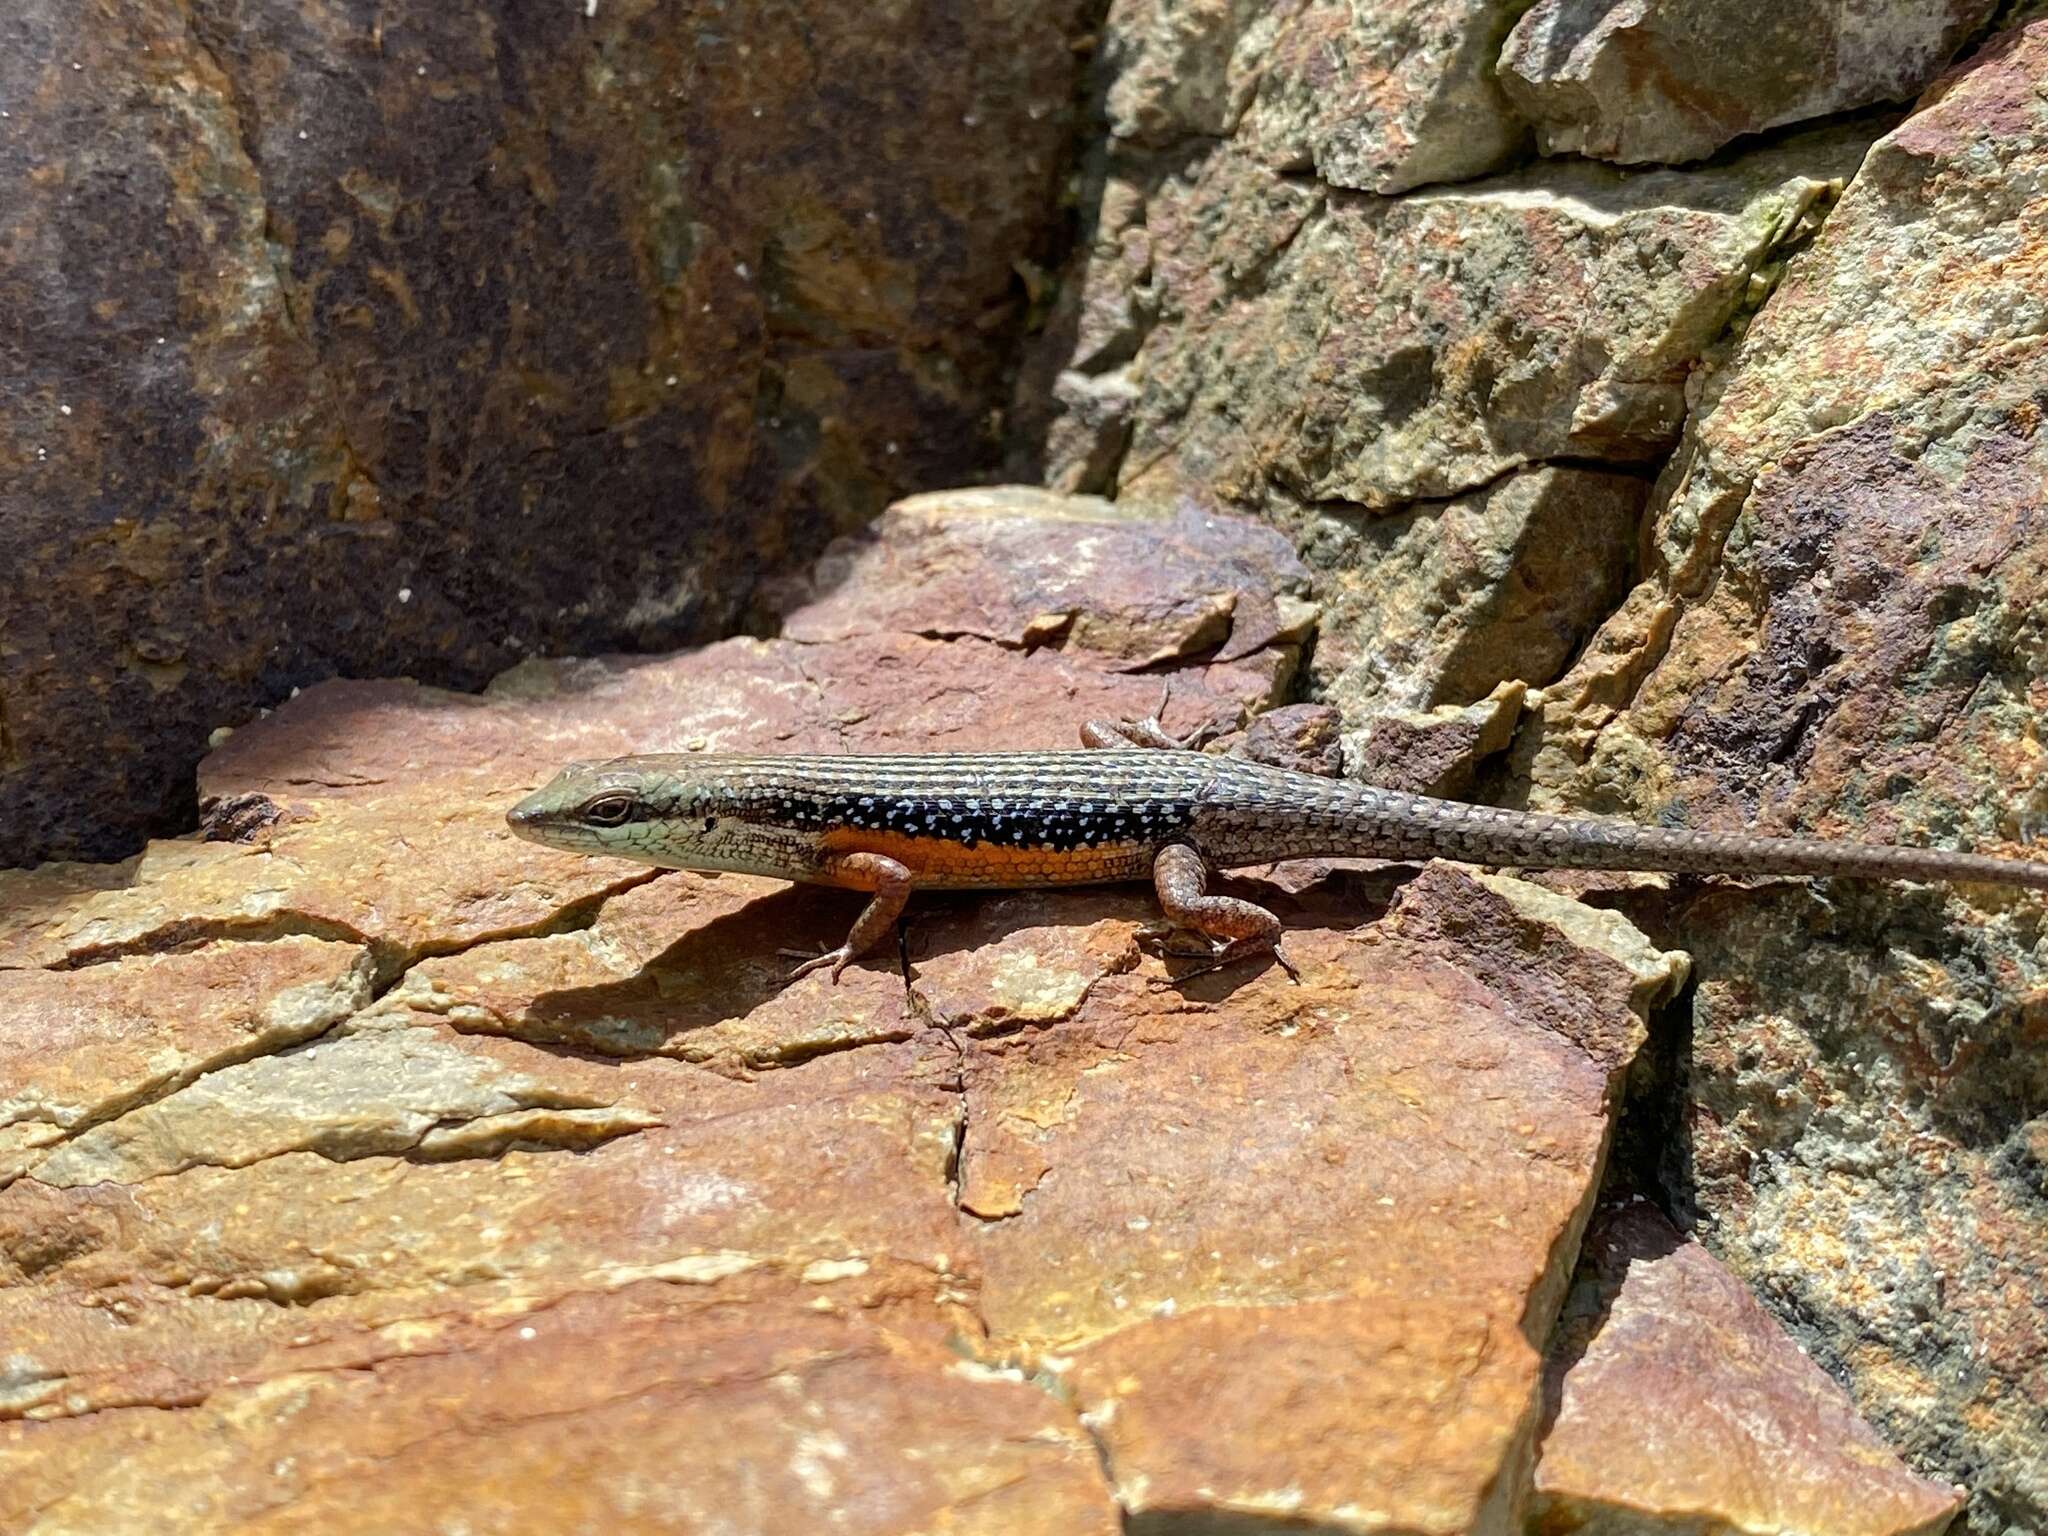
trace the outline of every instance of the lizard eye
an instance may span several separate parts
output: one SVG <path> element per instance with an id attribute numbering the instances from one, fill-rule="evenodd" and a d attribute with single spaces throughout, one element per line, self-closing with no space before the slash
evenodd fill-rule
<path id="1" fill-rule="evenodd" d="M 634 806 L 631 797 L 623 795 L 612 795 L 593 801 L 584 807 L 581 818 L 588 823 L 599 826 L 612 827 L 623 825 L 632 818 Z"/>
<path id="2" fill-rule="evenodd" d="M 717 825 L 717 817 L 706 817 L 703 823 L 703 831 L 708 833 L 714 830 Z"/>

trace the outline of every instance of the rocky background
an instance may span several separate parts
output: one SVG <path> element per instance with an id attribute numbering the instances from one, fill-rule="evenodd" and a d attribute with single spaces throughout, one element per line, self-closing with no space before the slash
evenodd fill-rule
<path id="1" fill-rule="evenodd" d="M 2021 849 L 2048 824 L 2048 24 L 1980 3 L 1725 5 L 1420 3 L 1387 8 L 1134 0 L 1116 8 L 1106 42 L 1105 133 L 1091 152 L 1084 245 L 1020 402 L 1032 434 L 1021 468 L 1134 505 L 1210 497 L 1289 531 L 1326 605 L 1305 692 L 1342 710 L 1347 769 L 1382 778 L 1432 733 L 1478 745 L 1477 792 L 1503 803 L 1677 822 Z M 2048 913 L 2009 894 L 1782 887 L 1654 894 L 1556 882 L 1631 915 L 1658 944 L 1692 954 L 1696 976 L 1639 1070 L 1623 1149 L 1639 1184 L 1737 1270 L 1914 1464 L 1967 1485 L 1971 1532 L 2048 1531 Z"/>
<path id="2" fill-rule="evenodd" d="M 33 721 L 108 786 L 148 762 L 156 803 L 35 804 L 37 849 L 117 850 L 188 795 L 204 823 L 126 860 L 0 871 L 0 1529 L 54 1532 L 358 1529 L 1277 1532 L 2043 1533 L 2048 1522 L 2048 911 L 2003 891 L 1292 865 L 1243 878 L 1288 920 L 1301 986 L 1266 967 L 1188 979 L 1137 945 L 1143 890 L 917 902 L 899 954 L 785 988 L 788 955 L 836 942 L 858 900 L 735 877 L 653 876 L 511 841 L 501 810 L 565 758 L 633 750 L 1057 746 L 1094 713 L 1218 727 L 1216 748 L 1515 805 L 2024 851 L 2048 821 L 2048 22 L 1983 3 L 1755 6 L 1118 0 L 1104 17 L 745 13 L 817 50 L 710 63 L 742 24 L 605 1 L 438 30 L 520 131 L 469 123 L 514 186 L 392 128 L 431 101 L 413 53 L 370 95 L 347 72 L 403 52 L 392 18 L 194 6 L 100 99 L 48 27 L 36 98 L 105 156 L 157 156 L 217 219 L 117 249 L 232 334 L 185 445 L 145 461 L 124 426 L 36 473 L 105 476 L 0 517 L 0 537 L 90 504 L 101 521 L 4 615 L 9 774 Z M 184 655 L 79 666 L 53 637 L 96 607 L 135 650 L 164 602 L 217 601 L 184 644 L 273 646 L 246 593 L 263 528 L 299 559 L 366 494 L 391 549 L 442 558 L 475 609 L 368 609 L 306 579 L 265 600 L 376 638 L 307 666 L 473 680 L 525 649 L 682 640 L 766 604 L 763 633 L 673 654 L 514 664 L 477 696 L 397 681 L 322 684 L 227 737 L 189 782 L 154 742 L 90 734 L 161 718 L 196 742 L 289 685 L 253 669 L 230 704 Z M 0 295 L 39 283 L 30 365 L 126 379 L 140 352 L 65 340 L 107 323 L 64 286 L 112 278 L 114 307 L 155 289 L 35 245 L 96 204 L 56 190 L 0 213 Z M 614 197 L 619 222 L 681 261 L 632 289 L 564 277 L 604 219 L 534 212 Z M 242 161 L 269 202 L 252 227 L 148 138 L 100 131 L 132 112 Z M 1072 260 L 1040 282 L 1077 61 L 1092 54 Z M 396 170 L 287 174 L 330 88 Z M 346 474 L 313 497 L 310 413 L 244 431 L 235 410 L 323 379 Z M 680 124 L 783 146 L 776 193 L 708 147 L 670 182 L 650 170 Z M 446 209 L 500 197 L 491 261 L 547 298 L 477 297 Z M 1009 474 L 1052 487 L 916 497 L 808 559 L 905 484 L 989 472 L 1006 388 Z M 595 584 L 549 636 L 477 637 L 555 578 Z M 702 331 L 759 303 L 746 391 Z M 537 565 L 513 502 L 598 544 Z M 975 102 L 1008 103 L 1007 137 L 966 155 Z M 706 184 L 759 246 L 690 213 Z M 122 509 L 141 483 L 175 486 L 153 522 Z M 103 159 L 121 199 L 150 176 Z"/>
<path id="3" fill-rule="evenodd" d="M 0 867 L 60 856 L 117 857 L 194 820 L 191 771 L 210 735 L 316 679 L 405 673 L 472 688 L 525 655 L 668 645 L 733 632 L 762 572 L 796 568 L 906 490 L 959 483 L 992 459 L 1007 362 L 1065 222 L 1058 201 L 1087 41 L 1087 0 L 890 0 L 857 6 L 763 6 L 716 0 L 467 0 L 394 6 L 366 0 L 12 0 L 0 17 Z"/>

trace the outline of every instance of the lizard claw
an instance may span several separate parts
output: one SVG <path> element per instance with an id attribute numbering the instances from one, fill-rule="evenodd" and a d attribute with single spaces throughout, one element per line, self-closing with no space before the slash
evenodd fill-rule
<path id="1" fill-rule="evenodd" d="M 845 944 L 835 949 L 807 960 L 789 973 L 789 979 L 793 981 L 819 969 L 830 967 L 830 979 L 835 986 L 841 975 L 854 958 Z"/>
<path id="2" fill-rule="evenodd" d="M 1140 945 L 1163 957 L 1183 959 L 1209 959 L 1215 956 L 1216 948 L 1213 942 L 1193 930 L 1168 922 L 1160 921 L 1141 925 L 1134 936 Z"/>
<path id="3" fill-rule="evenodd" d="M 1152 947 L 1163 957 L 1182 959 L 1201 959 L 1203 963 L 1178 973 L 1172 978 L 1176 983 L 1223 969 L 1242 960 L 1270 957 L 1295 985 L 1302 984 L 1299 972 L 1277 943 L 1270 944 L 1259 941 L 1234 940 L 1220 945 L 1204 940 L 1204 947 L 1198 951 L 1176 948 L 1164 943 L 1155 943 Z M 1141 932 L 1140 939 L 1169 937 L 1174 933 L 1193 933 L 1193 930 L 1176 930 L 1164 924 L 1166 930 L 1157 936 Z"/>

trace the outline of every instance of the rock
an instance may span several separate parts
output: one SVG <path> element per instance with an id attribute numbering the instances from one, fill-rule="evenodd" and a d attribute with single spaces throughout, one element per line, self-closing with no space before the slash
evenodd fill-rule
<path id="1" fill-rule="evenodd" d="M 1492 65 L 1517 11 L 1509 0 L 1416 0 L 1389 12 L 1315 0 L 1294 6 L 1248 0 L 1115 0 L 1106 19 L 1104 49 L 1107 126 L 1115 139 L 1149 147 L 1171 146 L 1190 138 L 1236 138 L 1263 162 L 1291 172 L 1311 171 L 1327 185 L 1386 194 L 1480 175 L 1506 165 L 1527 140 L 1527 130 L 1501 93 Z"/>
<path id="2" fill-rule="evenodd" d="M 1298 989 L 1276 971 L 1218 997 L 1219 1014 L 1182 1019 L 1183 1002 L 1141 971 L 1097 970 L 1059 1026 L 996 1036 L 966 1059 L 962 1207 L 989 1221 L 975 1245 L 987 1268 L 981 1305 L 993 1333 L 1056 1352 L 1133 1517 L 1212 1510 L 1216 1519 L 1280 1514 L 1335 1530 L 1506 1530 L 1526 1460 L 1535 1363 L 1517 1323 L 1552 1310 L 1562 1285 L 1549 1257 L 1579 1222 L 1585 1170 L 1598 1160 L 1605 1099 L 1636 1047 L 1628 972 L 1598 948 L 1577 946 L 1546 920 L 1443 870 L 1418 881 L 1362 947 L 1336 934 L 1297 930 L 1288 937 L 1304 981 Z M 1026 933 L 925 967 L 938 1017 L 972 1028 L 988 987 L 1035 941 Z"/>
<path id="3" fill-rule="evenodd" d="M 1177 561 L 1138 562 L 1099 592 L 1062 587 L 1074 649 L 1014 649 L 1047 596 L 1025 589 L 986 607 L 1004 644 L 967 634 L 950 642 L 882 627 L 904 591 L 922 591 L 935 611 L 966 616 L 986 602 L 990 570 L 1018 566 L 1098 512 L 1025 497 L 1012 517 L 990 520 L 982 493 L 966 492 L 955 509 L 930 500 L 888 522 L 865 603 L 879 619 L 834 598 L 791 616 L 791 633 L 845 636 L 813 642 L 734 640 L 667 659 L 526 663 L 477 699 L 401 683 L 327 683 L 231 737 L 200 775 L 206 802 L 258 795 L 290 812 L 245 843 L 160 842 L 122 875 L 82 882 L 77 898 L 24 903 L 0 914 L 0 965 L 83 964 L 209 938 L 259 939 L 297 932 L 368 946 L 382 983 L 429 955 L 582 925 L 604 898 L 650 879 L 649 870 L 570 857 L 513 838 L 502 822 L 505 804 L 550 776 L 563 760 L 639 751 L 1073 747 L 1086 718 L 1141 718 L 1161 706 L 1161 679 L 1129 669 L 1196 651 L 1164 679 L 1169 728 L 1229 727 L 1286 690 L 1310 610 L 1249 586 L 1297 570 L 1277 537 L 1229 518 L 1125 519 L 1109 540 L 1149 537 L 1178 546 Z M 920 566 L 950 537 L 964 541 L 941 575 Z M 1222 588 L 1189 588 L 1196 571 L 1230 573 Z"/>
<path id="4" fill-rule="evenodd" d="M 370 1002 L 370 958 L 357 946 L 293 935 L 262 944 L 212 943 L 184 953 L 141 955 L 76 972 L 0 969 L 0 1085 L 0 1185 L 36 1167 L 49 1152 L 147 1107 L 199 1078 L 317 1037 Z"/>
<path id="5" fill-rule="evenodd" d="M 1637 475 L 1547 466 L 1508 476 L 1476 492 L 1383 518 L 1324 512 L 1308 530 L 1315 559 L 1329 571 L 1322 585 L 1329 621 L 1313 665 L 1320 691 L 1352 720 L 1375 721 L 1383 712 L 1475 704 L 1506 683 L 1541 685 L 1555 680 L 1626 593 L 1648 483 Z"/>
<path id="6" fill-rule="evenodd" d="M 2048 300 L 2012 262 L 2012 240 L 2048 221 L 2048 202 L 2029 191 L 2048 156 L 2048 113 L 2031 88 L 2048 48 L 2048 25 L 2038 22 L 2009 34 L 1933 91 L 1926 106 L 1878 144 L 1809 252 L 1794 264 L 1727 364 L 1700 388 L 1700 410 L 1659 484 L 1645 579 L 1549 700 L 1543 731 L 1523 752 L 1537 789 L 1581 803 L 1647 808 L 1672 801 L 1681 788 L 1653 744 L 1687 712 L 1700 679 L 1742 657 L 1752 678 L 1775 666 L 1791 688 L 1803 684 L 1800 659 L 1759 653 L 1768 580 L 1785 589 L 1804 579 L 1791 567 L 1816 545 L 1789 525 L 1846 481 L 1879 474 L 1829 542 L 1853 566 L 1861 539 L 1883 532 L 1895 559 L 1914 535 L 1890 523 L 1958 519 L 1980 562 L 1996 550 L 2010 554 L 2012 596 L 2026 603 L 2034 557 L 2010 546 L 2029 538 L 2032 524 L 2011 502 L 2027 473 L 2007 466 L 2034 450 L 2032 421 L 2048 326 Z M 1889 653 L 1924 642 L 1939 613 L 1915 619 L 1901 589 L 1925 591 L 1931 573 L 1866 571 L 1859 578 L 1878 585 L 1829 598 L 1857 622 L 1908 626 L 1879 648 Z M 1841 705 L 1799 702 L 1803 733 L 1825 730 Z M 2009 625 L 2004 597 L 1972 623 L 1990 635 Z M 1732 579 L 1713 581 L 1735 530 Z M 2000 640 L 1970 665 L 1996 672 Z M 1953 496 L 1946 487 L 1965 474 L 1977 480 L 1972 492 Z M 1996 152 L 1987 156 L 1982 124 L 1998 123 Z M 1782 777 L 1765 797 L 1744 792 L 1750 808 L 1784 793 Z M 1878 709 L 1898 688 L 1890 679 L 1872 691 Z M 1719 795 L 1692 774 L 1685 795 Z M 1836 665 L 1818 655 L 1803 662 L 1809 673 Z"/>
<path id="7" fill-rule="evenodd" d="M 1723 1533 L 1794 1530 L 1817 1536 L 1932 1536 L 1946 1528 L 1962 1502 L 1958 1491 L 1912 1474 L 1856 1413 L 1845 1393 L 1790 1342 L 1742 1283 L 1645 1203 L 1606 1206 L 1595 1218 L 1550 1359 L 1552 1410 L 1536 1471 L 1532 1526 L 1544 1532 L 1605 1531 Z"/>
<path id="8" fill-rule="evenodd" d="M 1140 398 L 1140 389 L 1124 369 L 1096 376 L 1077 369 L 1062 370 L 1047 389 L 1054 410 L 1036 413 L 1049 419 L 1044 425 L 1044 458 L 1062 467 L 1047 480 L 1051 488 L 1066 492 L 1083 492 L 1110 484 L 1128 447 L 1131 423 Z"/>
<path id="9" fill-rule="evenodd" d="M 741 1527 L 1114 1532 L 1123 1519 L 1290 1517 L 1340 1531 L 1516 1529 L 1542 1397 L 1539 1338 L 1557 1310 L 1645 1021 L 1687 971 L 1622 921 L 1517 881 L 1432 867 L 1379 906 L 1334 880 L 1245 888 L 1287 915 L 1299 985 L 1270 964 L 1197 974 L 1140 943 L 1154 903 L 1143 887 L 915 902 L 901 952 L 789 984 L 786 954 L 835 940 L 859 898 L 730 875 L 646 874 L 484 835 L 488 818 L 565 756 L 637 746 L 889 746 L 941 727 L 962 746 L 1062 740 L 1076 713 L 1148 710 L 1159 678 L 1129 667 L 1160 652 L 1179 728 L 1237 721 L 1290 673 L 1302 636 L 1214 598 L 1285 552 L 1240 520 L 977 496 L 905 509 L 824 563 L 839 584 L 790 616 L 791 635 L 642 660 L 526 664 L 474 699 L 401 683 L 322 685 L 230 738 L 204 771 L 209 797 L 279 807 L 242 842 L 164 842 L 109 877 L 68 870 L 18 879 L 0 985 L 0 1049 L 35 1092 L 0 1212 L 0 1524 L 150 1532 L 471 1523 L 511 1531 L 725 1519 Z M 1057 594 L 1032 562 L 1079 532 L 1115 577 Z M 1061 649 L 1017 643 L 1052 594 L 1067 607 Z M 1331 745 L 1327 709 L 1252 734 Z M 917 587 L 951 639 L 904 633 Z"/>
<path id="10" fill-rule="evenodd" d="M 1378 712 L 1346 747 L 1348 777 L 1404 791 L 1454 799 L 1469 799 L 1480 763 L 1505 751 L 1521 718 L 1527 688 L 1519 682 L 1502 683 L 1482 701 L 1468 706 L 1446 705 L 1427 711 Z"/>
<path id="11" fill-rule="evenodd" d="M 1493 70 L 1496 57 L 1518 7 L 1513 0 L 1411 0 L 1395 8 L 1359 7 L 1334 0 L 1310 0 L 1298 6 L 1274 7 L 1263 25 L 1247 29 L 1239 54 L 1255 52 L 1260 72 L 1256 94 L 1242 120 L 1241 137 L 1263 160 L 1294 172 L 1310 169 L 1328 185 L 1388 195 L 1439 182 L 1458 182 L 1501 168 L 1522 148 L 1528 133 L 1503 96 Z"/>
<path id="12" fill-rule="evenodd" d="M 943 7 L 739 13 L 469 0 L 404 20 L 256 0 L 141 1 L 111 16 L 80 0 L 10 6 L 0 58 L 0 183 L 11 221 L 0 259 L 0 312 L 19 317 L 0 403 L 0 568 L 23 573 L 0 617 L 0 863 L 130 853 L 147 833 L 192 824 L 189 775 L 210 734 L 322 677 L 407 674 L 471 688 L 524 655 L 677 644 L 732 632 L 763 572 L 789 568 L 905 491 L 969 479 L 996 457 L 988 426 L 1023 300 L 1013 262 L 1051 256 L 1083 8 L 1025 0 L 978 8 L 968 28 Z"/>
<path id="13" fill-rule="evenodd" d="M 2048 307 L 2021 254 L 2048 239 L 2048 109 L 2036 87 L 2048 60 L 2048 23 L 2010 31 L 1935 86 L 1917 112 L 1881 142 L 1723 365 L 1696 385 L 1698 411 L 1653 500 L 1644 580 L 1526 723 L 1508 759 L 1524 799 L 1696 823 L 1907 840 L 2025 855 L 2048 807 L 2039 738 L 2048 700 L 2039 616 L 2048 588 L 2048 526 L 2040 514 L 2042 381 L 2048 378 Z M 2024 1530 L 2048 1517 L 2039 1447 L 2047 1440 L 2047 1255 L 2018 1084 L 2039 1074 L 2043 917 L 2038 903 L 2004 890 L 1842 885 L 1623 904 L 1664 944 L 1696 955 L 1704 981 L 1687 1008 L 1688 1065 L 1673 1064 L 1662 1112 L 1685 1131 L 1661 1156 L 1660 1179 L 1709 1247 L 1754 1288 L 1912 1465 L 1968 1486 L 1972 1531 Z"/>
<path id="14" fill-rule="evenodd" d="M 1802 0 L 1763 11 L 1741 3 L 1664 3 L 1660 0 L 1540 0 L 1516 22 L 1499 59 L 1499 84 L 1509 100 L 1533 125 L 1544 154 L 1578 154 L 1625 163 L 1690 161 L 1704 158 L 1740 136 L 1878 103 L 1910 100 L 1991 20 L 1995 0 L 1902 0 L 1876 7 L 1846 7 L 1829 0 Z"/>
<path id="15" fill-rule="evenodd" d="M 889 632 L 971 636 L 1014 649 L 1073 646 L 1147 668 L 1212 650 L 1223 660 L 1247 654 L 1280 640 L 1299 645 L 1314 624 L 1315 610 L 1300 600 L 1308 578 L 1287 539 L 1275 532 L 1183 504 L 1166 517 L 1089 497 L 1067 497 L 1022 486 L 939 493 L 900 502 L 869 532 L 833 545 L 819 562 L 813 584 L 822 592 L 785 621 L 783 636 L 806 645 Z"/>
<path id="16" fill-rule="evenodd" d="M 334 1161 L 395 1154 L 427 1160 L 483 1155 L 500 1148 L 581 1148 L 660 1124 L 652 1111 L 609 1101 L 603 1087 L 572 1089 L 539 1053 L 527 1050 L 480 1051 L 465 1041 L 425 1028 L 317 1039 L 301 1051 L 223 1066 L 188 1086 L 73 1136 L 24 1170 L 41 1183 L 63 1189 L 108 1182 L 130 1184 L 204 1166 L 238 1168 L 291 1152 L 311 1151 Z"/>
<path id="17" fill-rule="evenodd" d="M 1261 14 L 1272 10 L 1263 0 L 1112 0 L 1106 20 L 1102 62 L 1110 78 L 1104 106 L 1110 132 L 1121 138 L 1165 144 L 1190 135 L 1223 136 L 1233 131 L 1258 84 L 1262 44 L 1269 42 L 1273 24 Z"/>
<path id="18" fill-rule="evenodd" d="M 1116 488 L 1120 498 L 1162 500 L 1207 485 L 1232 501 L 1270 507 L 1275 489 L 1310 503 L 1354 502 L 1377 511 L 1477 490 L 1510 470 L 1569 455 L 1618 465 L 1654 463 L 1679 440 L 1689 373 L 1751 299 L 1751 280 L 1861 158 L 1873 129 L 1853 123 L 1795 136 L 1707 170 L 1630 175 L 1590 164 L 1545 165 L 1477 183 L 1394 200 L 1341 195 L 1280 180 L 1231 145 L 1152 175 L 1143 210 L 1158 317 L 1130 366 L 1142 389 Z"/>
<path id="19" fill-rule="evenodd" d="M 108 1530 L 480 1529 L 516 1535 L 583 1527 L 638 1532 L 719 1527 L 770 1531 L 821 1525 L 878 1536 L 910 1529 L 943 1529 L 971 1536 L 1110 1536 L 1119 1528 L 1086 1437 L 1056 1402 L 1026 1382 L 895 1336 L 857 1315 L 809 1311 L 795 1295 L 741 1309 L 705 1307 L 680 1286 L 645 1280 L 617 1291 L 574 1292 L 551 1305 L 416 1323 L 434 1346 L 395 1350 L 369 1368 L 303 1371 L 221 1388 L 175 1414 L 138 1406 L 64 1424 L 0 1425 L 0 1464 L 10 1473 L 0 1510 Z"/>
<path id="20" fill-rule="evenodd" d="M 1698 896 L 1655 927 L 1693 939 L 1701 979 L 1684 1024 L 1691 1040 L 1675 1141 L 1662 1147 L 1656 1167 L 1703 1239 L 1792 1329 L 1805 1351 L 1845 1384 L 1859 1408 L 1914 1467 L 1963 1483 L 1972 1495 L 1965 1529 L 2025 1528 L 2048 1502 L 2039 1448 L 2048 1432 L 2041 1364 L 2048 1354 L 2048 1238 L 2037 1215 L 2041 1177 L 2027 1154 L 2030 1127 L 2011 1107 L 2012 1076 L 2039 1058 L 2038 1020 L 2048 989 L 2039 912 L 1996 898 L 1978 913 L 1938 891 L 1836 892 L 1832 903 L 1796 887 L 1736 906 L 1725 896 Z"/>
<path id="21" fill-rule="evenodd" d="M 1338 776 L 1343 768 L 1340 713 L 1330 705 L 1290 705 L 1265 712 L 1254 719 L 1234 743 L 1227 738 L 1218 744 L 1256 761 L 1328 777 Z"/>

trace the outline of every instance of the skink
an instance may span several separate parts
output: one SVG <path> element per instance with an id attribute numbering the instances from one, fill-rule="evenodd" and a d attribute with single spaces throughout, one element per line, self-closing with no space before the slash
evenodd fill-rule
<path id="1" fill-rule="evenodd" d="M 888 934 L 913 889 L 1026 888 L 1151 879 L 1167 922 L 1207 943 L 1213 965 L 1279 950 L 1282 923 L 1252 902 L 1206 892 L 1209 871 L 1306 857 L 1439 858 L 1499 866 L 1984 882 L 2048 889 L 2048 863 L 1910 847 L 1649 827 L 1620 820 L 1527 813 L 1409 794 L 1181 748 L 1155 721 L 1088 723 L 1080 751 L 811 756 L 647 755 L 570 765 L 507 814 L 517 834 L 552 847 L 665 867 L 738 872 L 858 889 L 872 896 L 842 945 L 799 966 L 793 975 L 829 967 L 833 979 Z"/>

